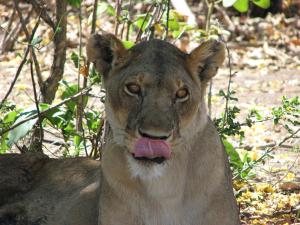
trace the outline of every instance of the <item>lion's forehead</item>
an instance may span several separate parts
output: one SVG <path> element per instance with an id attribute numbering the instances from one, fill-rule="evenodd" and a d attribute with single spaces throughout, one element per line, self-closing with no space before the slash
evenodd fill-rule
<path id="1" fill-rule="evenodd" d="M 130 64 L 133 66 L 136 65 L 143 68 L 145 71 L 154 72 L 154 74 L 163 75 L 167 75 L 174 72 L 179 69 L 184 69 L 185 65 L 185 57 L 187 56 L 178 49 L 172 45 L 168 43 L 161 41 L 157 40 L 153 40 L 147 42 L 141 43 L 137 45 L 130 50 L 132 57 Z"/>
<path id="2" fill-rule="evenodd" d="M 177 87 L 184 83 L 187 85 L 192 85 L 193 81 L 190 75 L 188 70 L 186 70 L 184 63 L 177 60 L 170 60 L 170 58 L 164 57 L 158 53 L 152 52 L 151 56 L 149 57 L 142 55 L 131 59 L 127 66 L 117 71 L 114 77 L 114 80 L 121 84 L 121 83 L 136 82 L 148 86 L 155 86 L 167 87 L 171 85 L 171 87 Z"/>
<path id="3" fill-rule="evenodd" d="M 166 55 L 171 55 L 183 58 L 186 57 L 186 54 L 179 50 L 178 48 L 171 44 L 167 42 L 161 40 L 153 39 L 153 40 L 142 42 L 136 45 L 129 50 L 136 53 L 161 52 L 159 53 Z"/>

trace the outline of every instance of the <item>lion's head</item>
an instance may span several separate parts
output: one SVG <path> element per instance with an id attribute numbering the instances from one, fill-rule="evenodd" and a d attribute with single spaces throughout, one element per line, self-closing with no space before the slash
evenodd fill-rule
<path id="1" fill-rule="evenodd" d="M 185 141 L 190 139 L 205 125 L 207 116 L 204 101 L 205 90 L 207 83 L 217 72 L 218 67 L 223 63 L 225 55 L 224 45 L 217 41 L 211 40 L 203 43 L 189 54 L 184 53 L 171 44 L 161 40 L 153 40 L 142 42 L 127 50 L 115 36 L 106 33 L 101 35 L 95 34 L 88 40 L 87 51 L 89 61 L 94 62 L 97 70 L 103 76 L 104 86 L 106 90 L 106 115 L 113 132 L 113 141 L 123 147 L 132 165 L 143 167 L 149 167 L 158 165 L 175 157 L 181 150 L 178 146 Z"/>

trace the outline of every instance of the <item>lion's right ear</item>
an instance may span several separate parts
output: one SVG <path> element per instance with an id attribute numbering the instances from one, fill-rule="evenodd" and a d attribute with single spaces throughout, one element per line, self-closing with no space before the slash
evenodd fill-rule
<path id="1" fill-rule="evenodd" d="M 96 68 L 99 73 L 105 77 L 106 77 L 112 68 L 123 58 L 125 58 L 127 51 L 120 40 L 116 38 L 113 34 L 107 33 L 103 33 L 105 34 L 94 34 L 88 39 L 87 48 L 87 56 L 89 61 L 94 63 Z"/>
<path id="2" fill-rule="evenodd" d="M 218 69 L 222 64 L 225 58 L 225 47 L 223 43 L 215 40 L 209 40 L 204 42 L 190 53 L 187 58 L 188 67 L 189 67 L 191 71 L 193 76 L 198 76 L 202 82 L 207 83 L 212 77 L 216 75 Z"/>

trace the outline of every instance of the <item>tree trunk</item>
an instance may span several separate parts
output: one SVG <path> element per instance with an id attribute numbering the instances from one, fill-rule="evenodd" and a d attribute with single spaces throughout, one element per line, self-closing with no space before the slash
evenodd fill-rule
<path id="1" fill-rule="evenodd" d="M 56 19 L 55 34 L 53 42 L 54 42 L 54 55 L 50 75 L 43 83 L 41 89 L 41 93 L 42 97 L 41 102 L 48 103 L 46 104 L 51 104 L 54 99 L 59 85 L 59 81 L 62 79 L 64 71 L 64 66 L 66 59 L 66 42 L 67 20 L 67 0 L 56 0 Z M 42 140 L 39 139 L 41 130 L 37 126 L 33 131 L 31 138 L 30 144 L 29 151 L 34 152 L 42 152 Z"/>
<path id="2" fill-rule="evenodd" d="M 64 71 L 64 66 L 66 58 L 66 41 L 67 21 L 67 17 L 66 13 L 67 7 L 67 0 L 56 0 L 56 33 L 54 37 L 54 43 L 55 47 L 54 52 L 54 56 L 50 75 L 44 83 L 41 89 L 42 95 L 42 101 L 45 103 L 51 104 L 54 98 L 59 85 L 59 81 L 62 79 Z"/>

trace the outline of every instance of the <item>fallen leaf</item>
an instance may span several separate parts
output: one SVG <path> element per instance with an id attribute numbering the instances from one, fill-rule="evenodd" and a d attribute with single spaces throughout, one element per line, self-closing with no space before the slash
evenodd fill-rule
<path id="1" fill-rule="evenodd" d="M 279 186 L 281 190 L 282 189 L 284 191 L 291 191 L 300 190 L 300 183 L 288 182 L 284 182 L 286 183 L 283 183 Z"/>

